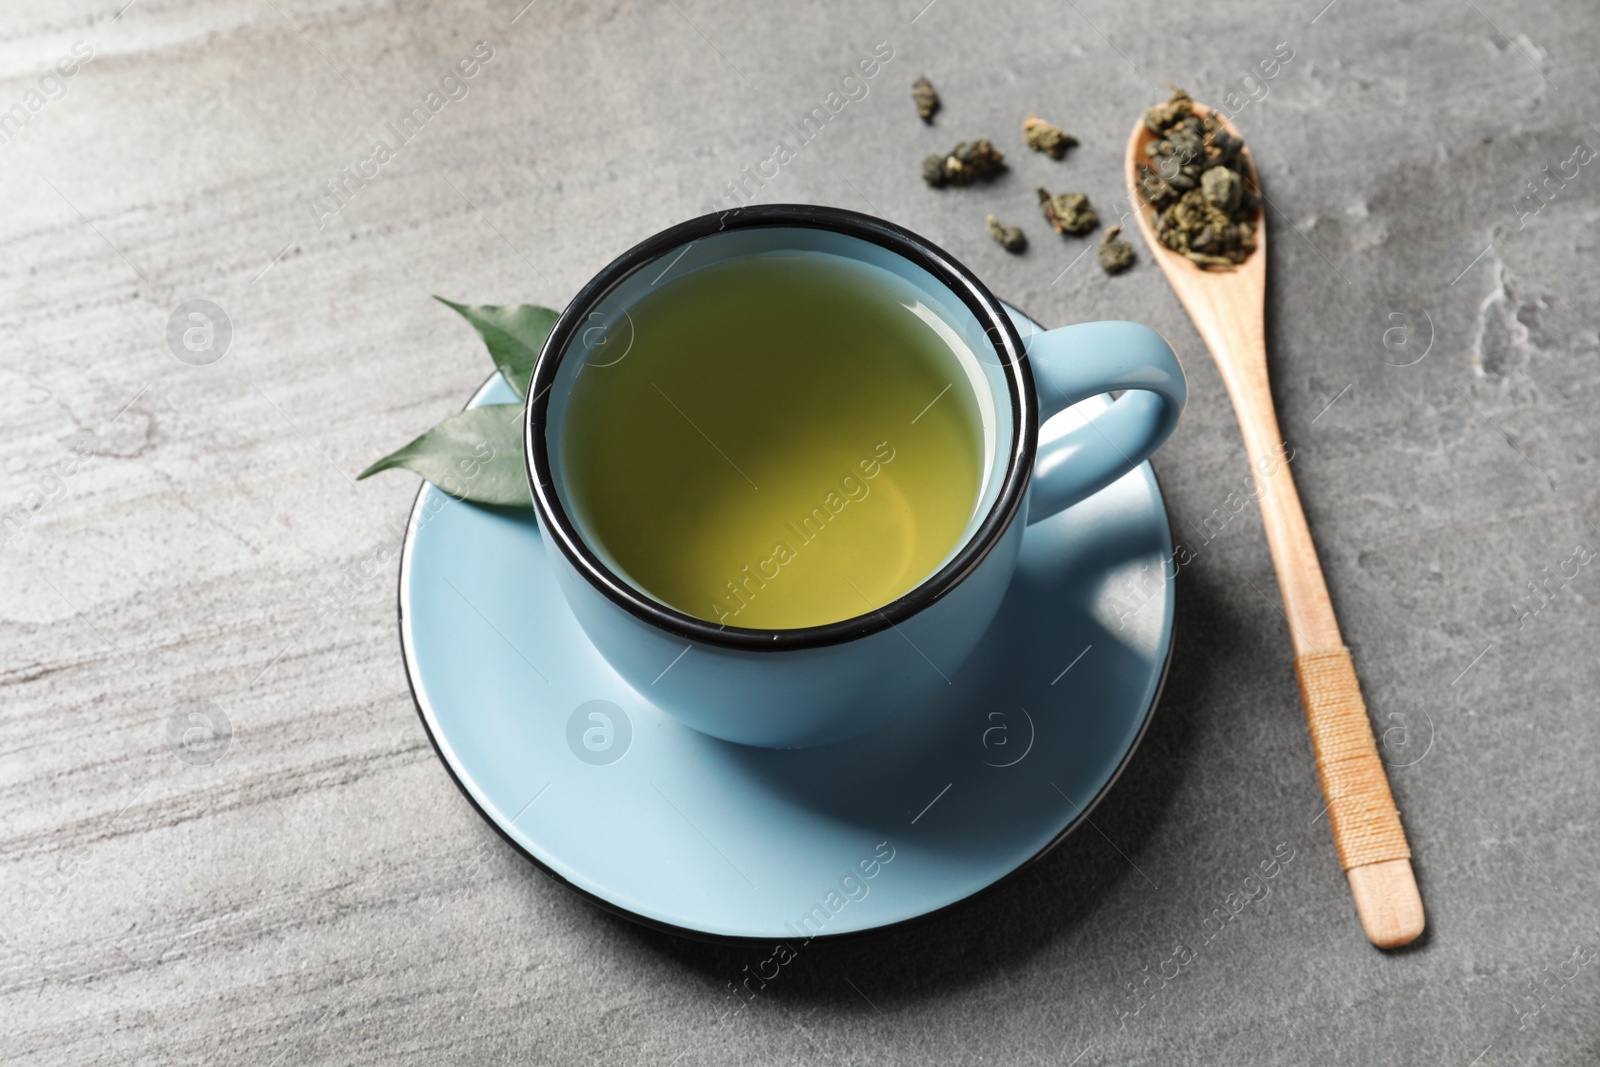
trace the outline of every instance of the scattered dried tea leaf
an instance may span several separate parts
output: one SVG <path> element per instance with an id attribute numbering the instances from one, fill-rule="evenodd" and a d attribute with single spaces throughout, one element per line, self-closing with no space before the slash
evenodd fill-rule
<path id="1" fill-rule="evenodd" d="M 1082 193 L 1065 193 L 1053 196 L 1046 190 L 1041 188 L 1037 190 L 1043 213 L 1056 233 L 1085 234 L 1098 225 L 1098 215 L 1091 207 L 1087 195 Z"/>
<path id="2" fill-rule="evenodd" d="M 980 178 L 991 178 L 1005 169 L 1003 153 L 993 147 L 989 139 L 981 138 L 976 140 L 958 143 L 947 155 L 929 155 L 923 160 L 922 171 L 925 182 L 936 187 L 947 185 L 967 185 Z"/>
<path id="3" fill-rule="evenodd" d="M 912 86 L 912 97 L 915 103 L 919 117 L 926 123 L 931 124 L 934 114 L 941 108 L 941 102 L 935 89 L 925 76 L 919 76 Z"/>
<path id="4" fill-rule="evenodd" d="M 1100 264 L 1107 274 L 1115 275 L 1128 269 L 1134 263 L 1134 253 L 1130 244 L 1119 237 L 1122 227 L 1118 225 L 1110 228 L 1106 231 L 1099 243 L 1097 255 Z"/>
<path id="5" fill-rule="evenodd" d="M 1026 237 L 1019 226 L 1001 223 L 994 214 L 989 214 L 986 218 L 986 228 L 989 234 L 1006 250 L 1013 253 L 1021 253 L 1026 247 Z"/>
<path id="6" fill-rule="evenodd" d="M 1059 127 L 1030 114 L 1022 126 L 1025 141 L 1030 148 L 1048 155 L 1054 159 L 1059 160 L 1063 158 L 1068 148 L 1076 146 L 1079 142 Z"/>
<path id="7" fill-rule="evenodd" d="M 1156 234 L 1161 243 L 1205 268 L 1230 269 L 1254 252 L 1259 198 L 1251 179 L 1243 143 L 1214 120 L 1195 114 L 1193 103 L 1183 90 L 1175 88 L 1170 101 L 1147 110 L 1143 119 L 1155 138 L 1145 146 L 1149 161 L 1140 164 L 1137 182 L 1141 195 L 1156 211 Z"/>

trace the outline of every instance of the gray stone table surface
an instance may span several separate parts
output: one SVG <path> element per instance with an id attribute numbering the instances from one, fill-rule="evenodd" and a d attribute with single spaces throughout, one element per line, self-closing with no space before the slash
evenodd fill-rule
<path id="1" fill-rule="evenodd" d="M 1289 1063 L 1588 1064 L 1600 1060 L 1597 726 L 1597 243 L 1596 10 L 1581 1 L 1223 2 L 1187 11 L 1180 32 L 1148 1 L 732 4 L 726 0 L 382 2 L 371 0 L 7 0 L 0 21 L 0 512 L 0 1058 L 7 1063 Z M 737 197 L 746 166 L 771 178 L 744 196 L 872 211 L 933 238 L 1047 324 L 1116 316 L 1149 322 L 1173 340 L 1191 377 L 1187 418 L 1156 462 L 1178 535 L 1198 550 L 1177 581 L 1180 636 L 1163 702 L 1133 764 L 1082 833 L 978 902 L 921 927 L 846 946 L 814 946 L 738 1013 L 729 987 L 758 956 L 651 933 L 577 899 L 506 848 L 452 786 L 415 716 L 395 636 L 395 530 L 416 490 L 409 474 L 352 482 L 366 464 L 460 406 L 488 368 L 472 331 L 429 297 L 563 305 L 590 275 L 638 238 Z M 1244 493 L 1248 462 L 1217 373 L 1149 256 L 1115 279 L 1039 219 L 1034 186 L 1088 191 L 1108 224 L 1122 211 L 1119 161 L 1132 120 L 1171 80 L 1232 111 L 1261 162 L 1272 241 L 1269 329 L 1277 401 L 1298 479 L 1413 845 L 1430 928 L 1412 949 L 1383 955 L 1362 938 L 1329 838 L 1260 519 Z M 917 177 L 923 154 L 986 134 L 1010 154 L 1011 172 L 987 188 L 933 192 Z M 217 362 L 175 359 L 167 323 L 191 299 L 224 308 L 232 336 Z M 1018 124 L 1032 109 L 1064 123 L 1083 143 L 1059 164 L 1023 149 Z M 839 92 L 837 113 L 781 166 L 767 164 L 789 125 Z M 1237 912 L 1178 969 L 1172 945 L 1230 902 Z M 988 211 L 1025 226 L 1031 248 L 1009 257 L 983 231 Z M 908 86 L 926 72 L 946 101 L 932 128 L 914 117 Z M 438 109 L 409 141 L 385 126 L 439 89 Z M 1244 881 L 1278 845 L 1294 852 L 1263 898 Z M 893 55 L 871 80 L 842 80 L 882 43 Z M 439 86 L 477 48 L 475 76 Z"/>

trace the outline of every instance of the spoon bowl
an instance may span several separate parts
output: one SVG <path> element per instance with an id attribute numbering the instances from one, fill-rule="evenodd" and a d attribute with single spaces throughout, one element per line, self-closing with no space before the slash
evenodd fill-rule
<path id="1" fill-rule="evenodd" d="M 1125 166 L 1128 201 L 1133 206 L 1136 224 L 1150 252 L 1196 324 L 1225 378 L 1253 377 L 1256 369 L 1264 382 L 1266 374 L 1263 317 L 1268 236 L 1263 205 L 1258 207 L 1255 225 L 1256 249 L 1233 269 L 1206 269 L 1161 243 L 1155 229 L 1155 210 L 1144 198 L 1138 184 L 1139 168 L 1150 160 L 1146 147 L 1157 139 L 1142 119 L 1136 124 L 1127 144 Z M 1243 136 L 1230 120 L 1198 102 L 1193 109 L 1198 118 L 1215 120 L 1226 132 L 1244 142 Z M 1241 151 L 1249 186 L 1260 193 L 1254 161 L 1247 144 Z M 1234 394 L 1234 383 L 1228 381 L 1230 394 Z M 1235 364 L 1244 364 L 1232 373 Z"/>

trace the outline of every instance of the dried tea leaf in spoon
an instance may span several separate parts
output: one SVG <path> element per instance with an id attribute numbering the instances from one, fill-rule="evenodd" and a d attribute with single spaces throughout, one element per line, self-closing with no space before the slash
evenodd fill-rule
<path id="1" fill-rule="evenodd" d="M 1155 137 L 1145 146 L 1149 161 L 1140 164 L 1136 182 L 1143 197 L 1157 212 L 1155 231 L 1161 243 L 1206 269 L 1231 269 L 1255 251 L 1260 200 L 1252 182 L 1243 142 L 1212 118 L 1196 115 L 1191 98 L 1176 87 L 1170 100 L 1145 111 L 1144 122 Z"/>
<path id="2" fill-rule="evenodd" d="M 1192 114 L 1192 101 L 1186 91 L 1173 86 L 1173 93 L 1168 102 L 1151 107 L 1145 111 L 1145 122 L 1150 131 L 1158 137 L 1162 136 L 1164 131 Z"/>

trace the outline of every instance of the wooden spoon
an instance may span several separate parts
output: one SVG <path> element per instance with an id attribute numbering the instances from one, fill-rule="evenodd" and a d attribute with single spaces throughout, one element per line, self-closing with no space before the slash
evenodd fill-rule
<path id="1" fill-rule="evenodd" d="M 1410 851 L 1380 759 L 1349 651 L 1344 643 L 1283 448 L 1268 379 L 1263 321 L 1267 241 L 1263 215 L 1256 227 L 1256 249 L 1234 270 L 1206 270 L 1158 242 L 1150 209 L 1138 187 L 1139 164 L 1149 160 L 1145 147 L 1154 137 L 1141 119 L 1129 139 L 1125 164 L 1129 200 L 1147 246 L 1190 315 L 1213 357 L 1231 398 L 1244 437 L 1296 656 L 1296 670 L 1335 843 L 1367 937 L 1380 948 L 1395 948 L 1412 942 L 1424 930 L 1424 910 L 1410 861 Z M 1244 140 L 1229 120 L 1196 103 L 1195 114 L 1215 118 L 1229 133 Z M 1246 150 L 1249 185 L 1255 185 L 1255 168 Z"/>

